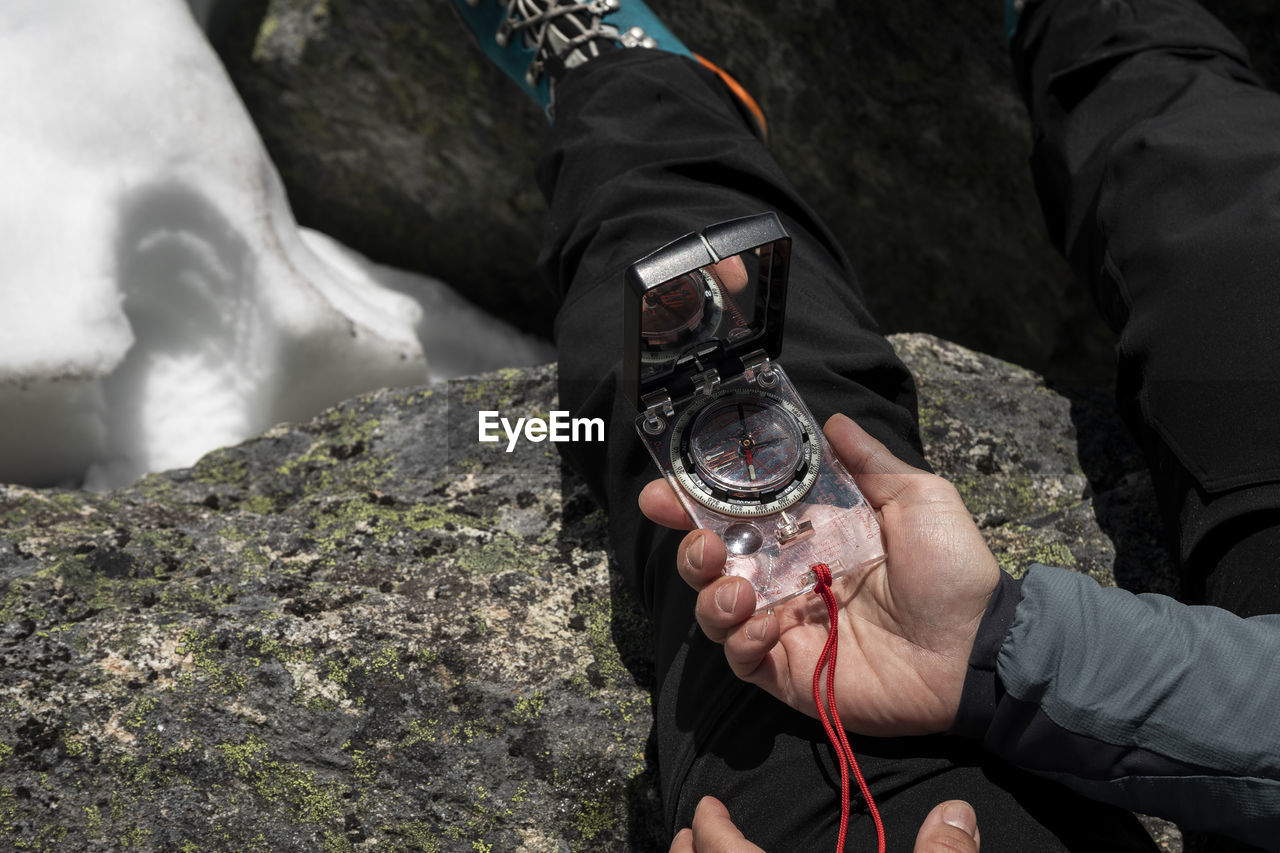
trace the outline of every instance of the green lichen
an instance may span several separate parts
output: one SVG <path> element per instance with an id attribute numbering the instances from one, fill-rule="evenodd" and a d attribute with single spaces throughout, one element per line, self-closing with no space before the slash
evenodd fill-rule
<path id="1" fill-rule="evenodd" d="M 354 679 L 358 674 L 363 673 L 384 681 L 388 679 L 404 681 L 407 676 L 400 659 L 400 650 L 387 644 L 368 656 L 334 656 L 321 663 L 324 678 L 341 688 L 341 692 L 344 697 L 350 698 Z M 328 701 L 321 697 L 315 700 L 322 703 L 316 707 L 327 707 Z M 364 697 L 355 695 L 354 700 L 357 705 L 363 704 Z M 307 707 L 311 706 L 310 698 Z"/>
<path id="2" fill-rule="evenodd" d="M 60 612 L 31 604 L 39 599 L 37 592 L 42 590 L 75 589 L 81 609 L 89 611 L 115 610 L 119 607 L 142 603 L 152 599 L 163 583 L 157 575 L 163 575 L 163 569 L 137 562 L 132 570 L 142 576 L 113 578 L 90 568 L 86 554 L 68 553 L 50 556 L 51 562 L 26 577 L 9 582 L 0 610 L 0 620 L 8 621 L 23 615 L 39 624 L 45 632 L 60 627 L 52 621 Z"/>
<path id="3" fill-rule="evenodd" d="M 273 53 L 268 47 L 280 25 L 278 15 L 268 12 L 264 17 L 259 28 L 253 49 L 252 56 L 255 62 L 260 62 L 270 57 Z"/>
<path id="4" fill-rule="evenodd" d="M 421 389 L 405 394 L 394 395 L 393 400 L 398 408 L 405 409 L 410 409 L 418 406 L 431 398 L 434 394 L 433 389 Z"/>
<path id="5" fill-rule="evenodd" d="M 452 740 L 465 746 L 478 738 L 485 738 L 492 737 L 497 733 L 494 727 L 489 721 L 482 719 L 469 719 L 454 725 L 449 733 Z"/>
<path id="6" fill-rule="evenodd" d="M 395 544 L 400 551 L 412 550 L 402 540 L 419 538 L 444 531 L 457 531 L 464 528 L 486 529 L 494 523 L 492 519 L 474 517 L 437 504 L 415 503 L 383 503 L 362 494 L 345 497 L 330 498 L 308 505 L 303 512 L 315 539 L 314 552 L 323 563 L 328 564 L 354 544 L 369 546 L 386 546 Z"/>
<path id="7" fill-rule="evenodd" d="M 138 729 L 146 724 L 147 718 L 156 707 L 160 704 L 159 699 L 153 696 L 144 696 L 135 703 L 132 713 L 126 723 L 129 728 Z"/>
<path id="8" fill-rule="evenodd" d="M 138 826 L 133 826 L 126 833 L 119 838 L 120 845 L 126 849 L 136 847 L 140 849 L 146 845 L 147 841 L 153 834 L 150 829 Z"/>
<path id="9" fill-rule="evenodd" d="M 342 789 L 336 784 L 317 781 L 315 772 L 273 759 L 270 755 L 268 744 L 253 734 L 240 743 L 224 743 L 214 746 L 228 770 L 248 783 L 255 794 L 273 808 L 283 810 L 289 820 L 296 824 L 316 825 L 324 833 L 324 849 L 348 850 L 349 844 L 339 829 L 343 822 Z"/>
<path id="10" fill-rule="evenodd" d="M 405 680 L 405 674 L 399 668 L 400 659 L 398 650 L 392 646 L 384 646 L 376 652 L 365 666 L 366 670 L 372 674 L 384 677 L 391 677 L 401 681 Z"/>
<path id="11" fill-rule="evenodd" d="M 1016 517 L 1028 517 L 1034 514 L 1040 514 L 1058 509 L 1057 505 L 1045 502 L 1042 485 L 1026 474 L 1006 477 L 1000 484 L 1000 493 L 1010 514 Z"/>
<path id="12" fill-rule="evenodd" d="M 240 503 L 240 510 L 258 515 L 272 515 L 276 513 L 278 509 L 276 502 L 273 498 L 263 495 L 255 495 L 246 496 Z"/>
<path id="13" fill-rule="evenodd" d="M 529 722 L 541 715 L 546 703 L 546 694 L 542 691 L 538 691 L 532 696 L 517 698 L 512 716 L 517 725 Z"/>
<path id="14" fill-rule="evenodd" d="M 386 838 L 384 846 L 387 853 L 438 853 L 443 849 L 431 825 L 424 821 L 414 821 L 384 827 L 382 831 Z"/>
<path id="15" fill-rule="evenodd" d="M 996 552 L 997 563 L 1003 571 L 1015 578 L 1023 577 L 1028 567 L 1034 563 L 1070 569 L 1079 569 L 1079 562 L 1068 546 L 1062 542 L 1037 540 L 1031 528 L 1024 525 L 1014 525 L 1007 530 L 1018 538 Z"/>
<path id="16" fill-rule="evenodd" d="M 483 785 L 476 785 L 473 790 L 469 805 L 469 810 L 464 827 L 460 825 L 451 826 L 445 833 L 453 835 L 455 840 L 469 840 L 473 851 L 492 851 L 492 845 L 484 840 L 484 836 L 492 832 L 513 815 L 512 810 L 493 797 L 490 791 Z"/>
<path id="17" fill-rule="evenodd" d="M 358 786 L 365 788 L 372 788 L 378 778 L 378 769 L 376 763 L 368 756 L 364 750 L 352 750 L 353 774 Z"/>
<path id="18" fill-rule="evenodd" d="M 1046 544 L 1034 550 L 1032 554 L 1032 561 L 1046 565 L 1072 569 L 1077 568 L 1079 564 L 1071 550 L 1063 543 L 1055 542 Z"/>
<path id="19" fill-rule="evenodd" d="M 344 687 L 350 684 L 351 674 L 361 667 L 361 662 L 347 658 L 336 658 L 325 661 L 326 679 Z"/>
<path id="20" fill-rule="evenodd" d="M 433 718 L 425 721 L 415 719 L 410 721 L 407 726 L 407 732 L 397 745 L 402 749 L 408 749 L 421 743 L 436 743 L 439 723 L 437 719 Z"/>
<path id="21" fill-rule="evenodd" d="M 609 685 L 624 684 L 630 682 L 630 674 L 623 660 L 622 652 L 630 653 L 647 648 L 647 629 L 645 621 L 636 608 L 631 605 L 631 599 L 619 591 L 612 595 L 578 603 L 573 611 L 582 617 L 590 650 L 599 676 Z"/>
<path id="22" fill-rule="evenodd" d="M 303 494 L 329 493 L 354 489 L 367 492 L 394 477 L 394 466 L 390 457 L 373 451 L 381 429 L 380 419 L 363 416 L 352 407 L 343 406 L 328 411 L 314 422 L 320 434 L 307 451 L 286 461 L 275 470 L 282 478 L 297 480 Z"/>
<path id="23" fill-rule="evenodd" d="M 315 651 L 309 647 L 286 643 L 269 634 L 261 633 L 256 630 L 239 633 L 239 638 L 243 644 L 250 664 L 255 667 L 261 666 L 264 660 L 273 660 L 284 664 L 313 662 L 315 658 Z"/>
<path id="24" fill-rule="evenodd" d="M 63 740 L 63 749 L 67 756 L 73 758 L 79 758 L 85 755 L 87 749 L 87 745 L 82 738 L 68 733 L 64 733 Z"/>
<path id="25" fill-rule="evenodd" d="M 952 476 L 952 480 L 969 511 L 979 516 L 994 512 L 1006 518 L 1019 519 L 1030 519 L 1067 508 L 1077 502 L 1069 494 L 1050 499 L 1046 496 L 1043 482 L 1027 474 L 1013 473 L 997 476 L 974 473 L 964 473 Z"/>
<path id="26" fill-rule="evenodd" d="M 199 739 L 175 743 L 166 742 L 158 731 L 151 730 L 139 739 L 136 751 L 116 755 L 107 762 L 111 769 L 112 776 L 121 782 L 132 800 L 152 800 L 157 790 L 180 784 L 190 784 L 189 780 L 180 770 L 189 759 L 204 748 Z M 113 825 L 119 825 L 115 808 L 113 808 Z M 123 803 L 119 809 L 127 810 Z"/>
<path id="27" fill-rule="evenodd" d="M 1027 566 L 1018 556 L 1005 552 L 995 553 L 998 565 L 1002 571 L 1016 579 L 1022 578 L 1025 574 Z"/>
<path id="28" fill-rule="evenodd" d="M 95 805 L 86 807 L 85 809 L 88 833 L 90 838 L 97 838 L 101 837 L 103 830 L 103 819 L 99 807 Z"/>
<path id="29" fill-rule="evenodd" d="M 983 477 L 971 474 L 960 474 L 952 477 L 952 482 L 959 493 L 965 505 L 971 513 L 978 514 L 989 508 L 986 491 L 983 487 L 986 481 Z"/>
<path id="30" fill-rule="evenodd" d="M 477 574 L 492 574 L 502 571 L 519 571 L 536 576 L 545 573 L 546 567 L 539 555 L 531 556 L 528 543 L 519 537 L 500 531 L 481 547 L 469 549 L 459 554 L 457 560 L 458 568 Z"/>
<path id="31" fill-rule="evenodd" d="M 3 514 L 7 537 L 17 542 L 29 536 L 43 536 L 62 534 L 81 535 L 106 529 L 99 513 L 99 500 L 91 495 L 72 492 L 38 492 L 12 487 L 0 486 L 0 510 Z"/>
<path id="32" fill-rule="evenodd" d="M 233 584 L 207 579 L 182 578 L 157 585 L 159 593 L 158 605 L 163 611 L 186 614 L 211 615 L 222 607 L 235 600 L 237 589 Z"/>
<path id="33" fill-rule="evenodd" d="M 164 473 L 153 473 L 145 476 L 128 488 L 129 493 L 150 502 L 161 504 L 179 501 L 181 497 L 180 491 L 176 484 Z"/>
<path id="34" fill-rule="evenodd" d="M 175 654 L 182 656 L 191 655 L 192 664 L 205 675 L 211 688 L 216 692 L 226 695 L 243 692 L 247 684 L 245 674 L 225 665 L 220 661 L 216 641 L 193 628 L 183 629 L 179 643 L 175 648 Z"/>
<path id="35" fill-rule="evenodd" d="M 207 485 L 232 487 L 238 489 L 246 488 L 250 480 L 250 473 L 244 460 L 226 452 L 214 452 L 202 457 L 191 470 L 191 479 L 195 482 Z"/>
<path id="36" fill-rule="evenodd" d="M 607 793 L 601 793 L 586 800 L 574 814 L 572 823 L 584 842 L 591 842 L 601 835 L 613 831 L 617 826 L 618 821 L 613 798 Z"/>
<path id="37" fill-rule="evenodd" d="M 934 406 L 926 404 L 923 400 L 919 403 L 917 416 L 919 428 L 922 436 L 925 436 L 938 421 L 938 417 L 941 413 L 940 409 Z"/>
<path id="38" fill-rule="evenodd" d="M 575 807 L 570 818 L 570 824 L 578 836 L 577 842 L 570 845 L 571 850 L 593 850 L 602 849 L 605 836 L 617 830 L 619 823 L 619 804 L 624 795 L 623 788 L 617 782 L 609 781 L 602 785 L 597 779 L 601 769 L 592 758 L 584 756 L 563 756 L 559 765 L 553 770 L 552 785 L 556 792 L 574 798 Z"/>

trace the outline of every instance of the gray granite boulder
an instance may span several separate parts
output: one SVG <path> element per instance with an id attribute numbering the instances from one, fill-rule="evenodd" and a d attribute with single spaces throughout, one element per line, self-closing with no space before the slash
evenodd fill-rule
<path id="1" fill-rule="evenodd" d="M 510 416 L 542 416 L 555 406 L 553 367 L 494 374 L 435 387 L 373 393 L 339 405 L 309 423 L 279 426 L 261 437 L 110 494 L 0 487 L 0 848 L 31 850 L 312 851 L 661 849 L 651 755 L 647 751 L 650 675 L 644 618 L 610 573 L 603 517 L 547 444 L 523 444 L 513 453 L 475 441 L 474 410 L 493 407 Z M 1109 584 L 1125 564 L 1144 566 L 1143 583 L 1168 588 L 1147 481 L 1121 428 L 1103 405 L 1064 398 L 1028 371 L 926 336 L 908 335 L 893 341 L 921 381 L 923 428 L 930 458 L 962 491 L 1006 569 L 1017 573 L 1031 559 L 1066 565 Z"/>

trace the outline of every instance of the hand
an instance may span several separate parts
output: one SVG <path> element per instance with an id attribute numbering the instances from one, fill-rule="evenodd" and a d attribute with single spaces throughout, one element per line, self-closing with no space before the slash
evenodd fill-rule
<path id="1" fill-rule="evenodd" d="M 747 840 L 732 822 L 727 809 L 720 801 L 712 797 L 703 797 L 696 809 L 692 828 L 683 829 L 673 840 L 669 853 L 763 853 L 762 849 Z M 969 805 L 963 801 L 953 800 L 938 805 L 927 816 L 917 836 L 914 853 L 978 853 L 980 846 L 980 835 L 975 814 Z"/>
<path id="2" fill-rule="evenodd" d="M 853 732 L 881 737 L 945 731 L 954 720 L 976 632 L 1000 571 L 953 485 L 902 462 L 845 416 L 836 415 L 824 427 L 828 440 L 880 517 L 888 560 L 860 575 L 838 579 L 833 587 L 840 605 L 837 701 L 844 725 Z M 699 591 L 695 617 L 709 638 L 724 645 L 727 661 L 737 676 L 760 687 L 795 708 L 817 716 L 812 694 L 813 671 L 828 631 L 826 612 L 817 596 L 803 596 L 753 616 L 755 598 L 748 580 L 723 575 L 725 551 L 717 536 L 697 530 L 682 540 L 676 566 L 686 581 Z M 665 480 L 650 482 L 640 497 L 641 510 L 652 520 L 669 527 L 688 529 L 694 526 Z"/>

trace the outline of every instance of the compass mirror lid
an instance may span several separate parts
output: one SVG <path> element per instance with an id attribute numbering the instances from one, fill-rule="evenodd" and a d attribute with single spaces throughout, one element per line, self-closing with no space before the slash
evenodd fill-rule
<path id="1" fill-rule="evenodd" d="M 624 304 L 624 391 L 635 406 L 643 409 L 642 398 L 662 388 L 675 400 L 694 392 L 695 377 L 713 368 L 724 381 L 742 372 L 742 356 L 762 349 L 772 358 L 780 353 L 791 242 L 776 214 L 771 212 L 720 223 L 677 239 L 632 265 L 627 271 Z"/>

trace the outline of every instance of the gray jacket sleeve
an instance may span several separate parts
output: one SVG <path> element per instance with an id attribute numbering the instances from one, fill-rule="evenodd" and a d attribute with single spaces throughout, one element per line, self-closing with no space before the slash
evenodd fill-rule
<path id="1" fill-rule="evenodd" d="M 1139 595 L 1100 586 L 1086 575 L 1034 565 L 1020 582 L 1003 576 L 980 627 L 953 733 L 981 739 L 986 749 L 1019 766 L 1057 780 L 1088 797 L 1176 821 L 1186 828 L 1217 832 L 1272 850 L 1280 850 L 1280 614 L 1243 619 L 1218 608 L 1185 606 L 1165 596 Z"/>

